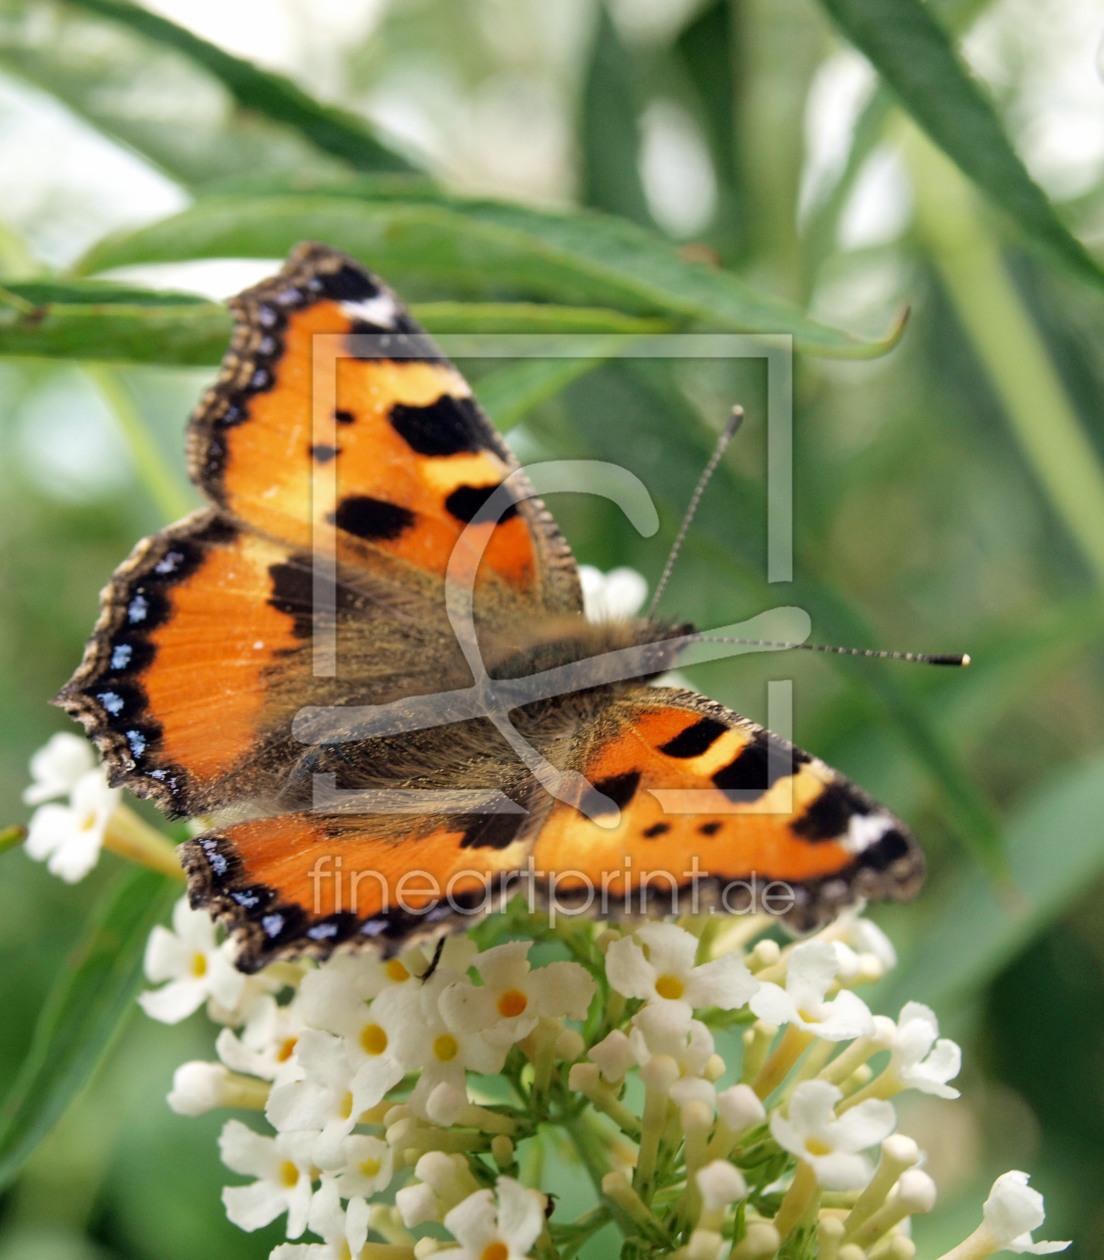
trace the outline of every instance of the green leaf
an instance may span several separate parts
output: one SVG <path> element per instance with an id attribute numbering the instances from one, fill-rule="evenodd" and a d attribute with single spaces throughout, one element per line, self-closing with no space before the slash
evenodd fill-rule
<path id="1" fill-rule="evenodd" d="M 344 110 L 318 102 L 285 76 L 261 69 L 199 37 L 183 27 L 128 0 L 68 0 L 74 7 L 114 21 L 158 44 L 176 49 L 220 81 L 241 107 L 295 129 L 319 149 L 339 157 L 355 169 L 366 171 L 409 171 L 412 164 L 381 142 L 362 119 Z"/>
<path id="2" fill-rule="evenodd" d="M 581 198 L 583 204 L 647 225 L 653 224 L 640 173 L 641 138 L 639 117 L 643 107 L 640 69 L 621 40 L 605 3 L 599 3 L 595 34 L 582 94 L 579 134 L 582 161 Z"/>
<path id="3" fill-rule="evenodd" d="M 679 35 L 670 52 L 681 64 L 684 87 L 697 98 L 697 112 L 711 157 L 717 185 L 717 214 L 704 239 L 716 248 L 726 261 L 739 255 L 746 231 L 743 219 L 747 209 L 739 151 L 738 114 L 741 107 L 742 82 L 738 73 L 739 17 L 737 7 L 728 0 L 714 0 L 699 11 Z"/>
<path id="4" fill-rule="evenodd" d="M 336 175 L 348 168 L 340 159 L 320 151 L 308 138 L 284 125 L 235 108 L 225 89 L 201 66 L 169 46 L 153 44 L 137 32 L 67 6 L 52 6 L 49 21 L 44 21 L 37 0 L 4 0 L 0 22 L 0 70 L 48 93 L 100 133 L 133 150 L 177 182 L 197 188 L 248 172 L 289 171 Z M 157 83 L 157 108 L 150 110 L 147 84 Z"/>
<path id="5" fill-rule="evenodd" d="M 200 299 L 180 298 L 175 295 L 124 291 L 108 295 L 106 285 L 88 289 L 84 301 L 71 302 L 64 299 L 76 295 L 74 286 L 25 284 L 9 286 L 11 293 L 34 300 L 36 309 L 28 314 L 0 307 L 0 355 L 183 365 L 217 364 L 227 348 L 231 330 L 231 316 L 224 307 Z"/>
<path id="6" fill-rule="evenodd" d="M 1036 243 L 1074 272 L 1098 285 L 1104 283 L 1104 270 L 1062 222 L 1043 190 L 1036 184 L 1011 145 L 992 102 L 959 57 L 948 34 L 923 0 L 820 0 L 845 36 L 871 61 L 913 119 L 962 171 Z"/>
<path id="7" fill-rule="evenodd" d="M 127 870 L 115 887 L 65 970 L 60 973 L 41 1013 L 26 1059 L 0 1114 L 0 1186 L 6 1186 L 91 1077 L 130 1010 L 142 977 L 142 957 L 150 929 L 164 916 L 180 889 L 171 881 L 147 871 Z"/>
<path id="8" fill-rule="evenodd" d="M 140 290 L 99 281 L 47 281 L 15 283 L 0 291 L 0 356 L 29 356 L 105 362 L 156 363 L 185 366 L 217 364 L 225 353 L 231 333 L 231 317 L 227 308 L 192 295 Z M 671 325 L 665 321 L 630 316 L 596 307 L 563 307 L 550 304 L 441 302 L 414 304 L 415 316 L 433 333 L 615 333 L 638 335 L 666 331 Z"/>
<path id="9" fill-rule="evenodd" d="M 1098 753 L 1093 760 L 1044 782 L 1014 813 L 1006 832 L 1012 883 L 996 888 L 976 872 L 956 880 L 942 898 L 928 903 L 925 917 L 932 930 L 922 931 L 914 951 L 893 978 L 878 1008 L 893 1011 L 910 998 L 930 1003 L 942 1011 L 971 997 L 1015 958 L 1080 889 L 1087 888 L 1104 868 L 1104 755 Z"/>
<path id="10" fill-rule="evenodd" d="M 365 260 L 408 298 L 443 290 L 469 300 L 536 299 L 571 305 L 598 305 L 640 316 L 664 317 L 718 330 L 790 334 L 806 352 L 842 357 L 871 357 L 886 352 L 901 333 L 898 326 L 882 341 L 867 342 L 816 322 L 785 302 L 758 293 L 729 271 L 684 260 L 672 245 L 630 223 L 595 214 L 555 214 L 503 203 L 449 199 L 361 201 L 345 195 L 310 194 L 254 198 L 228 196 L 205 199 L 177 216 L 100 243 L 80 262 L 79 271 L 88 273 L 134 264 L 217 257 L 281 257 L 302 238 L 319 239 Z"/>

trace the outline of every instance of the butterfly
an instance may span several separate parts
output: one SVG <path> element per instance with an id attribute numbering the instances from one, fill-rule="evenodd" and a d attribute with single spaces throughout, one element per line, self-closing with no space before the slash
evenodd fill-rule
<path id="1" fill-rule="evenodd" d="M 347 256 L 320 244 L 300 244 L 277 275 L 231 300 L 236 328 L 219 376 L 190 419 L 188 469 L 211 505 L 140 542 L 101 596 L 101 612 L 81 665 L 56 698 L 98 744 L 113 784 L 152 799 L 173 816 L 203 817 L 207 829 L 180 847 L 192 905 L 209 909 L 236 941 L 238 967 L 251 972 L 274 960 L 371 945 L 386 954 L 472 924 L 520 882 L 539 900 L 612 913 L 641 904 L 651 913 L 677 910 L 692 883 L 696 905 L 734 909 L 728 893 L 739 887 L 743 907 L 769 908 L 764 886 L 789 889 L 780 917 L 799 931 L 815 927 L 859 899 L 910 897 L 923 879 L 922 851 L 902 823 L 826 764 L 710 699 L 685 689 L 648 684 L 674 665 L 691 629 L 647 617 L 594 623 L 585 619 L 578 570 L 565 539 L 461 376 L 383 283 Z M 467 547 L 468 619 L 480 661 L 457 633 L 450 564 Z M 452 698 L 477 692 L 502 710 L 449 708 Z M 665 809 L 672 796 L 690 792 L 693 809 Z M 316 353 L 336 344 L 328 375 Z M 619 660 L 621 677 L 592 663 Z M 560 687 L 530 686 L 556 676 Z"/>

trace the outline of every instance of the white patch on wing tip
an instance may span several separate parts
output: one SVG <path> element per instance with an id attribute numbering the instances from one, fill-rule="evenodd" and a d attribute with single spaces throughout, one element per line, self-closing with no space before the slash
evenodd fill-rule
<path id="1" fill-rule="evenodd" d="M 879 840 L 888 831 L 894 827 L 894 821 L 888 814 L 880 812 L 871 815 L 853 814 L 849 820 L 847 833 L 842 845 L 849 851 L 855 854 L 861 853 Z"/>
<path id="2" fill-rule="evenodd" d="M 378 327 L 393 328 L 398 310 L 396 301 L 390 294 L 383 292 L 372 298 L 356 302 L 348 301 L 340 303 L 340 310 L 351 319 L 366 322 Z"/>

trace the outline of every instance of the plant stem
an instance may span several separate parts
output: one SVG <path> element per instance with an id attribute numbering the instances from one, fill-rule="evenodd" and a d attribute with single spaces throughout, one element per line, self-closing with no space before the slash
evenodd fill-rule
<path id="1" fill-rule="evenodd" d="M 928 144 L 919 140 L 910 147 L 910 164 L 915 174 L 918 225 L 958 317 L 1003 406 L 1008 423 L 1045 494 L 1098 581 L 1104 585 L 1104 472 L 1046 347 L 1009 274 L 996 241 L 964 179 Z"/>
<path id="2" fill-rule="evenodd" d="M 150 434 L 148 428 L 118 372 L 102 364 L 84 363 L 83 370 L 99 391 L 111 410 L 131 452 L 141 481 L 167 521 L 174 521 L 191 511 L 192 503 L 180 480 L 168 467 Z"/>

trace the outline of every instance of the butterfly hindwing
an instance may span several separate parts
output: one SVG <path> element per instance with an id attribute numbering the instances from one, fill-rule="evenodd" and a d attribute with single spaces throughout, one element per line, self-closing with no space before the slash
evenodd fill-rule
<path id="1" fill-rule="evenodd" d="M 791 925 L 804 929 L 833 916 L 844 905 L 865 897 L 908 897 L 922 879 L 923 863 L 918 845 L 900 822 L 830 767 L 726 708 L 693 692 L 639 686 L 616 700 L 580 733 L 577 767 L 603 796 L 620 807 L 620 820 L 611 828 L 612 817 L 591 820 L 569 805 L 555 804 L 534 845 L 533 865 L 560 898 L 591 897 L 606 889 L 612 907 L 639 894 L 643 882 L 662 905 L 691 910 L 688 894 L 697 885 L 701 909 L 716 904 L 726 886 L 734 889 L 724 908 L 747 908 L 748 884 L 761 891 L 772 881 L 793 889 L 793 901 L 785 913 Z"/>
<path id="2" fill-rule="evenodd" d="M 500 902 L 526 858 L 536 818 L 527 811 L 507 814 L 454 814 L 434 819 L 415 816 L 343 816 L 303 812 L 241 822 L 187 841 L 182 851 L 193 903 L 208 906 L 238 942 L 238 965 L 249 972 L 279 957 L 310 955 L 323 958 L 337 948 L 370 944 L 390 954 L 416 941 L 475 924 Z"/>

